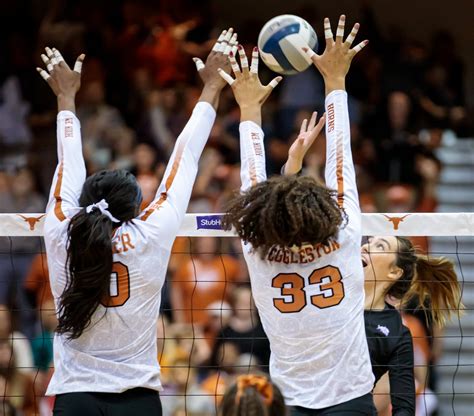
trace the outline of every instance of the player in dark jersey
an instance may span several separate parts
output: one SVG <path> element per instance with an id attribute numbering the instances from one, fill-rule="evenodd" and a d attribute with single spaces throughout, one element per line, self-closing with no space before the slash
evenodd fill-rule
<path id="1" fill-rule="evenodd" d="M 425 311 L 434 323 L 442 327 L 454 312 L 458 313 L 462 308 L 460 287 L 452 261 L 441 257 L 428 257 L 417 253 L 411 241 L 407 238 L 390 236 L 392 237 L 372 237 L 362 247 L 362 262 L 364 269 L 366 298 L 365 303 L 365 325 L 373 371 L 377 382 L 388 371 L 392 406 L 392 415 L 397 416 L 415 415 L 415 394 L 413 346 L 410 332 L 403 324 L 399 311 L 386 302 L 387 296 L 399 304 L 399 308 L 403 310 L 409 300 L 416 298 L 422 308 L 428 303 L 431 307 Z"/>
<path id="2" fill-rule="evenodd" d="M 384 300 L 387 296 L 399 303 L 402 310 L 408 301 L 418 300 L 421 308 L 428 303 L 432 306 L 427 312 L 434 323 L 442 326 L 454 311 L 462 309 L 460 289 L 453 263 L 446 258 L 430 257 L 417 254 L 411 241 L 403 237 L 372 237 L 362 247 L 362 260 L 365 282 L 365 326 L 372 366 L 372 370 L 377 382 L 388 371 L 393 416 L 415 415 L 415 391 L 413 346 L 410 331 L 403 324 L 399 311 Z M 286 175 L 299 174 L 306 154 L 318 136 L 319 130 L 315 123 L 316 117 L 314 113 L 310 121 L 304 120 L 300 134 L 290 148 L 288 160 L 281 171 Z"/>

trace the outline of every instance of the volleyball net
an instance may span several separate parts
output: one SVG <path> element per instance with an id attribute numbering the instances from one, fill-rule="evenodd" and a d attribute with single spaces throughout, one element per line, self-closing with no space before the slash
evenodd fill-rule
<path id="1" fill-rule="evenodd" d="M 221 214 L 186 214 L 174 247 L 162 296 L 161 313 L 157 323 L 158 339 L 158 359 L 161 365 L 164 390 L 161 394 L 165 415 L 183 414 L 205 416 L 214 414 L 225 391 L 239 374 L 268 372 L 269 345 L 252 301 L 247 270 L 241 251 L 240 241 L 232 233 L 221 230 Z M 410 213 L 406 214 L 363 214 L 362 223 L 364 236 L 407 236 L 429 256 L 444 256 L 454 261 L 462 292 L 463 313 L 458 315 L 442 330 L 427 322 L 422 311 L 415 308 L 403 311 L 405 325 L 409 327 L 413 339 L 417 382 L 417 407 L 420 415 L 430 415 L 436 408 L 439 415 L 469 415 L 474 405 L 474 320 L 474 213 L 437 214 Z M 43 397 L 53 370 L 52 339 L 56 322 L 53 299 L 50 291 L 46 257 L 44 253 L 43 230 L 44 214 L 0 214 L 0 400 L 4 409 L 21 409 L 27 414 L 51 415 L 53 399 Z M 389 392 L 381 386 L 375 390 L 376 399 L 386 397 Z"/>

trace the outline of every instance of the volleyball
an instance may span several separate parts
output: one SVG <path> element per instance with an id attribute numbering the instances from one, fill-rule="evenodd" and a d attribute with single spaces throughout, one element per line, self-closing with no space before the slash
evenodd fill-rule
<path id="1" fill-rule="evenodd" d="M 314 30 L 308 22 L 300 17 L 287 14 L 274 17 L 265 24 L 260 32 L 258 39 L 258 46 L 262 60 L 272 71 L 286 75 L 291 75 L 306 70 L 311 64 L 311 60 L 303 53 L 302 48 L 308 46 L 316 51 L 318 43 L 317 35 Z"/>

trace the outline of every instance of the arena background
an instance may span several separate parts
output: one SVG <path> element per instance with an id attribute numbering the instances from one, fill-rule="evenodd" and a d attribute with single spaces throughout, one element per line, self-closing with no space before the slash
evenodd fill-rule
<path id="1" fill-rule="evenodd" d="M 78 98 L 78 115 L 81 119 L 86 161 L 90 172 L 105 168 L 124 167 L 136 174 L 147 198 L 151 198 L 159 182 L 174 139 L 181 130 L 198 95 L 200 86 L 191 58 L 205 55 L 218 29 L 234 25 L 245 48 L 253 46 L 264 22 L 275 15 L 294 12 L 314 25 L 321 40 L 321 19 L 345 13 L 350 22 L 361 21 L 361 38 L 369 37 L 371 45 L 356 58 L 348 82 L 354 155 L 363 212 L 472 212 L 474 208 L 474 135 L 473 124 L 474 96 L 474 55 L 472 51 L 472 22 L 474 3 L 469 0 L 330 1 L 189 1 L 178 0 L 156 1 L 27 1 L 0 1 L 0 212 L 42 213 L 56 161 L 55 99 L 33 68 L 42 63 L 38 56 L 44 46 L 56 46 L 71 63 L 80 52 L 86 52 L 82 90 Z M 40 239 L 0 238 L 0 305 L 0 338 L 19 340 L 24 356 L 15 358 L 18 373 L 34 376 L 39 395 L 50 374 L 51 352 L 47 341 L 55 322 L 48 311 L 47 274 Z M 441 239 L 418 238 L 419 245 L 430 252 L 442 253 L 454 258 L 465 282 L 463 299 L 468 309 L 460 322 L 454 321 L 446 330 L 443 338 L 429 338 L 433 363 L 438 365 L 430 382 L 440 401 L 439 415 L 470 415 L 474 404 L 473 376 L 474 330 L 474 244 L 473 239 L 452 237 Z M 238 111 L 228 88 L 223 94 L 218 117 L 202 161 L 189 212 L 221 212 L 229 196 L 239 183 Z M 284 80 L 264 109 L 268 171 L 278 174 L 299 122 L 314 108 L 321 110 L 324 96 L 322 82 L 315 70 Z M 160 327 L 172 344 L 162 351 L 179 347 L 183 354 L 167 355 L 168 375 L 183 362 L 187 376 L 196 378 L 196 389 L 212 389 L 217 350 L 216 344 L 196 341 L 200 336 L 190 331 L 188 316 L 178 313 L 173 293 L 188 294 L 189 286 L 167 284 Z M 220 241 L 214 239 L 180 240 L 170 263 L 169 282 L 194 278 L 186 268 L 197 262 L 212 264 L 205 272 L 222 273 L 220 266 L 237 287 L 246 287 L 248 277 L 235 240 L 227 238 Z M 237 316 L 236 302 L 250 310 L 248 291 L 243 290 L 233 297 L 228 294 L 229 314 L 214 306 L 222 297 L 205 299 L 207 309 L 193 327 L 205 331 Z M 320 139 L 306 161 L 306 173 L 320 177 L 324 159 L 324 141 Z M 25 389 L 9 394 L 0 382 L 0 393 L 5 390 L 4 400 L 32 415 Z M 264 369 L 269 350 L 258 327 L 253 334 L 260 367 Z M 190 376 L 189 359 L 185 357 L 190 334 L 199 354 L 196 374 Z M 238 348 L 234 360 L 254 366 Z M 49 401 L 41 401 L 43 415 L 48 415 Z M 237 319 L 254 319 L 252 312 Z M 263 78 L 271 77 L 261 64 Z"/>

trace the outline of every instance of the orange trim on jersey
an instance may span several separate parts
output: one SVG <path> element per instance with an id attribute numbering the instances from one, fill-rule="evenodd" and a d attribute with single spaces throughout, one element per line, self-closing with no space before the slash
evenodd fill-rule
<path id="1" fill-rule="evenodd" d="M 54 192 L 54 197 L 56 201 L 55 203 L 54 212 L 56 216 L 60 221 L 65 221 L 66 217 L 62 210 L 62 198 L 60 193 L 61 191 L 62 182 L 63 176 L 63 162 L 61 162 L 58 171 L 57 180 Z"/>
<path id="2" fill-rule="evenodd" d="M 336 168 L 337 190 L 338 195 L 337 198 L 338 205 L 342 208 L 344 203 L 344 188 L 343 165 L 343 133 L 338 131 L 336 142 Z"/>
<path id="3" fill-rule="evenodd" d="M 151 205 L 149 207 L 145 212 L 141 219 L 141 220 L 146 221 L 149 217 L 160 205 L 166 201 L 167 197 L 167 193 L 172 185 L 178 170 L 184 150 L 186 143 L 182 143 L 178 148 L 176 152 L 175 159 L 169 174 L 165 182 L 165 192 L 161 193 L 160 198 L 155 202 Z"/>

